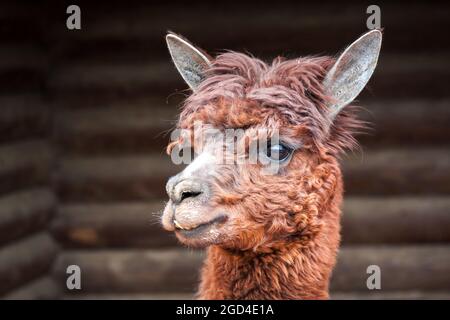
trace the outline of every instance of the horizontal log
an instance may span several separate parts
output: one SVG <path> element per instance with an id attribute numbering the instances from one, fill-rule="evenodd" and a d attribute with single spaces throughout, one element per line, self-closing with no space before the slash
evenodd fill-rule
<path id="1" fill-rule="evenodd" d="M 185 90 L 186 88 L 169 59 L 139 63 L 100 63 L 95 64 L 83 62 L 76 64 L 68 64 L 60 67 L 49 81 L 50 88 L 56 92 L 58 99 L 63 101 L 72 96 L 82 94 L 86 97 L 94 95 L 107 95 L 111 94 L 118 95 L 153 94 L 166 95 L 177 90 Z M 361 102 L 374 94 L 378 97 L 393 98 L 432 98 L 436 99 L 447 97 L 447 92 L 445 84 L 450 72 L 450 63 L 445 54 L 423 55 L 404 55 L 394 54 L 381 57 L 376 73 L 370 83 L 370 92 L 366 89 L 360 96 Z"/>
<path id="2" fill-rule="evenodd" d="M 196 288 L 202 259 L 200 252 L 190 252 L 180 249 L 160 251 L 156 250 L 86 251 L 67 251 L 60 256 L 55 266 L 55 274 L 60 277 L 65 276 L 65 270 L 68 265 L 75 264 L 79 265 L 82 271 L 82 285 L 84 294 L 95 294 L 106 293 L 110 294 L 165 293 L 194 292 Z M 448 270 L 450 269 L 450 257 L 448 245 L 435 246 L 404 246 L 382 247 L 373 246 L 343 247 L 340 252 L 338 263 L 335 269 L 331 283 L 332 292 L 350 292 L 359 291 L 363 294 L 369 294 L 366 284 L 367 276 L 366 270 L 369 265 L 375 264 L 381 267 L 381 286 L 383 291 L 448 291 L 450 287 Z"/>
<path id="3" fill-rule="evenodd" d="M 13 289 L 23 285 L 34 279 L 45 274 L 49 269 L 58 251 L 58 247 L 46 231 L 32 235 L 18 242 L 16 242 L 5 247 L 0 248 L 0 295 L 7 293 Z"/>
<path id="4" fill-rule="evenodd" d="M 6 195 L 0 198 L 0 244 L 15 239 L 43 228 L 46 226 L 53 214 L 53 210 L 55 206 L 55 198 L 52 192 L 47 188 L 37 188 L 24 191 L 21 191 Z"/>
<path id="5" fill-rule="evenodd" d="M 11 93 L 19 94 L 23 92 L 36 91 L 40 90 L 44 84 L 46 80 L 46 75 L 43 69 L 29 69 L 25 67 L 18 67 L 2 70 L 0 70 L 0 92 L 3 96 L 3 94 L 13 94 Z"/>
<path id="6" fill-rule="evenodd" d="M 448 108 L 450 101 L 446 100 L 423 100 L 425 99 L 411 100 L 376 100 L 361 104 L 365 109 L 359 112 L 358 116 L 362 119 L 370 123 L 371 129 L 366 130 L 366 134 L 360 135 L 357 138 L 363 146 L 381 146 L 396 145 L 409 146 L 446 144 L 449 141 L 445 138 L 450 134 L 450 108 Z"/>
<path id="7" fill-rule="evenodd" d="M 170 129 L 174 127 L 175 123 L 177 108 L 171 108 L 167 106 L 156 108 L 150 104 L 144 107 L 140 106 L 136 107 L 101 108 L 78 110 L 68 110 L 58 113 L 55 119 L 58 145 L 60 149 L 66 153 L 75 154 L 89 154 L 93 155 L 131 153 L 140 153 L 158 150 L 163 151 L 169 140 Z"/>
<path id="8" fill-rule="evenodd" d="M 433 197 L 399 197 L 395 198 L 361 197 L 347 197 L 344 201 L 343 222 L 343 244 L 385 244 L 450 242 L 450 199 Z M 154 248 L 175 245 L 176 241 L 172 234 L 164 232 L 159 222 L 159 214 L 163 210 L 165 199 L 151 203 L 142 202 L 111 204 L 80 204 L 64 205 L 60 207 L 52 228 L 53 233 L 60 243 L 69 248 L 122 248 L 131 247 Z"/>
<path id="9" fill-rule="evenodd" d="M 357 246 L 343 247 L 339 254 L 338 261 L 331 282 L 331 291 L 361 291 L 367 293 L 366 281 L 369 276 L 366 272 L 368 266 L 373 265 L 379 266 L 381 271 L 381 290 L 386 291 L 407 291 L 411 290 L 430 291 L 448 291 L 450 287 L 450 246 L 444 245 L 397 246 L 383 247 Z"/>
<path id="10" fill-rule="evenodd" d="M 56 217 L 52 224 L 52 233 L 57 238 L 59 243 L 70 248 L 76 247 L 95 248 L 112 247 L 116 248 L 139 247 L 148 247 L 159 248 L 176 244 L 177 241 L 172 233 L 164 232 L 160 224 L 160 212 L 164 201 L 152 203 L 141 203 L 109 204 L 105 205 L 95 204 L 65 205 L 60 207 Z"/>
<path id="11" fill-rule="evenodd" d="M 168 95 L 167 93 L 159 94 L 152 94 L 148 92 L 138 93 L 133 93 L 126 95 L 111 93 L 107 95 L 72 96 L 68 99 L 64 99 L 60 92 L 54 91 L 54 102 L 55 108 L 53 108 L 55 117 L 56 119 L 61 114 L 62 116 L 66 112 L 75 112 L 78 110 L 81 112 L 90 110 L 106 109 L 110 109 L 111 111 L 121 109 L 147 109 L 160 108 L 170 110 L 174 110 L 176 114 L 178 108 L 189 93 L 186 89 L 184 91 Z M 58 124 L 54 122 L 55 128 L 59 128 Z"/>
<path id="12" fill-rule="evenodd" d="M 42 137 L 50 132 L 50 119 L 49 108 L 43 104 L 41 99 L 38 95 L 26 94 L 20 94 L 22 95 L 8 96 L 4 96 L 0 97 L 0 104 L 2 107 L 0 114 L 0 143 L 5 142 L 33 137 Z"/>
<path id="13" fill-rule="evenodd" d="M 46 53 L 37 43 L 33 41 L 18 43 L 16 39 L 16 44 L 11 44 L 6 41 L 0 44 L 0 92 L 8 95 L 12 93 L 20 93 L 33 91 L 38 92 L 42 89 L 42 86 L 45 82 L 47 63 L 47 57 Z M 0 22 L 2 27 L 0 33 L 2 36 L 4 30 L 11 26 L 5 26 L 5 20 Z M 27 21 L 21 21 L 29 25 L 33 24 L 34 19 Z"/>
<path id="14" fill-rule="evenodd" d="M 0 146 L 0 194 L 14 190 L 48 183 L 50 179 L 50 171 L 52 152 L 48 142 L 44 140 L 29 140 L 31 141 L 21 142 Z"/>
<path id="15" fill-rule="evenodd" d="M 62 298 L 64 300 L 194 300 L 194 293 L 188 293 L 184 292 L 178 293 L 158 293 L 154 294 L 150 293 L 142 293 L 138 294 L 134 293 L 128 294 L 110 294 L 106 293 L 100 294 L 85 294 L 82 292 L 71 291 L 66 293 Z"/>
<path id="16" fill-rule="evenodd" d="M 74 158 L 62 160 L 59 172 L 59 182 L 57 187 L 59 195 L 63 201 L 82 201 L 86 200 L 105 201 L 117 201 L 138 200 L 156 198 L 161 198 L 165 193 L 165 185 L 168 177 L 175 173 L 178 169 L 170 162 L 170 158 L 162 155 L 151 155 L 149 156 L 140 156 L 109 158 Z"/>
<path id="17" fill-rule="evenodd" d="M 0 44 L 0 73 L 7 70 L 16 69 L 30 69 L 43 70 L 46 66 L 47 60 L 45 52 L 41 50 L 39 46 L 33 45 L 33 43 L 28 43 L 24 43 L 16 44 Z"/>
<path id="18" fill-rule="evenodd" d="M 202 260 L 202 256 L 199 252 L 177 249 L 171 250 L 142 250 L 88 251 L 66 251 L 59 256 L 54 268 L 57 279 L 65 279 L 67 266 L 74 264 L 80 266 L 82 280 L 81 285 L 83 293 L 115 293 L 130 292 L 134 293 L 147 292 L 163 292 L 167 293 L 174 292 L 192 292 L 198 280 L 198 268 Z"/>
<path id="19" fill-rule="evenodd" d="M 177 110 L 163 105 L 158 106 L 150 105 L 135 107 L 131 106 L 111 108 L 101 108 L 82 110 L 65 110 L 57 112 L 55 116 L 55 120 L 58 130 L 58 134 L 75 135 L 89 133 L 96 134 L 113 133 L 118 131 L 124 133 L 130 130 L 149 130 L 153 128 L 160 129 L 168 129 L 173 125 L 176 119 Z"/>
<path id="20" fill-rule="evenodd" d="M 61 295 L 60 285 L 55 282 L 50 276 L 44 276 L 33 281 L 6 294 L 2 299 L 11 300 L 36 300 L 41 299 L 45 300 L 54 299 L 59 299 Z"/>
<path id="21" fill-rule="evenodd" d="M 353 195 L 387 195 L 410 194 L 446 194 L 450 193 L 450 171 L 450 152 L 444 149 L 432 148 L 403 149 L 395 148 L 397 149 L 377 150 L 364 153 L 350 155 L 344 159 L 343 164 L 344 179 L 347 192 Z"/>
<path id="22" fill-rule="evenodd" d="M 442 197 L 391 197 L 349 197 L 344 200 L 344 206 L 342 222 L 343 230 L 342 229 L 343 241 L 346 244 L 355 244 L 370 243 L 374 244 L 401 243 L 450 242 L 450 198 Z"/>
<path id="23" fill-rule="evenodd" d="M 173 129 L 179 108 L 161 104 L 155 105 L 119 107 L 109 108 L 103 107 L 74 110 L 68 109 L 58 112 L 55 118 L 55 134 L 60 150 L 66 154 L 113 155 L 124 153 L 141 153 L 164 149 L 170 139 L 169 132 Z M 365 135 L 360 135 L 358 139 L 362 145 L 379 146 L 406 144 L 413 146 L 422 145 L 436 145 L 446 143 L 446 139 L 450 132 L 450 100 L 389 100 L 387 101 L 372 101 L 364 106 L 367 111 L 360 112 L 361 119 L 371 123 L 372 129 L 367 130 Z"/>
<path id="24" fill-rule="evenodd" d="M 86 96 L 92 95 L 107 94 L 114 91 L 114 94 L 138 94 L 143 91 L 150 93 L 160 93 L 169 88 L 175 89 L 175 85 L 178 79 L 173 75 L 170 74 L 173 69 L 169 62 L 148 62 L 140 64 L 136 64 L 126 63 L 121 65 L 115 64 L 91 64 L 65 65 L 61 66 L 49 80 L 49 85 L 52 90 L 61 94 L 68 94 L 73 93 L 76 95 L 82 93 Z M 171 92 L 166 90 L 166 94 Z"/>
<path id="25" fill-rule="evenodd" d="M 89 158 L 77 157 L 65 158 L 60 162 L 58 192 L 63 201 L 82 201 L 86 200 L 105 201 L 133 201 L 154 198 L 166 198 L 165 187 L 167 178 L 179 172 L 184 166 L 175 166 L 167 155 L 146 155 L 144 156 L 112 157 L 93 157 Z M 355 154 L 345 157 L 343 162 L 345 185 L 347 195 L 369 195 L 440 194 L 450 193 L 450 159 L 450 154 L 447 150 L 432 148 L 402 149 L 375 150 L 362 154 Z"/>

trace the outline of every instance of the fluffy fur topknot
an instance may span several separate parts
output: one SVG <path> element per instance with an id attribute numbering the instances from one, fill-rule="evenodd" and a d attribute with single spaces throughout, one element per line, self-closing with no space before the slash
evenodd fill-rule
<path id="1" fill-rule="evenodd" d="M 292 60 L 287 60 L 281 57 L 275 58 L 271 64 L 267 64 L 260 60 L 241 53 L 227 52 L 214 59 L 211 67 L 206 73 L 206 78 L 192 95 L 185 101 L 180 118 L 181 127 L 192 124 L 195 119 L 214 124 L 219 127 L 233 128 L 250 126 L 255 123 L 263 124 L 278 119 L 280 125 L 286 125 L 298 131 L 304 141 L 318 148 L 322 147 L 335 155 L 346 150 L 352 149 L 358 145 L 353 136 L 364 129 L 366 124 L 355 117 L 355 106 L 348 106 L 331 122 L 329 116 L 328 106 L 334 101 L 326 95 L 322 86 L 322 81 L 329 69 L 335 61 L 332 57 L 305 57 Z M 235 108 L 237 103 L 250 105 L 247 109 Z M 217 107 L 222 104 L 223 110 Z"/>

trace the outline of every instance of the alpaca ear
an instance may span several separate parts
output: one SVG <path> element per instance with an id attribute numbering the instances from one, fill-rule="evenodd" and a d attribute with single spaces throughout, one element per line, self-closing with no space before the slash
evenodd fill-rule
<path id="1" fill-rule="evenodd" d="M 334 104 L 330 106 L 330 119 L 333 120 L 338 113 L 347 105 L 353 101 L 363 89 L 374 72 L 377 62 L 381 46 L 382 38 L 382 33 L 378 30 L 373 30 L 363 35 L 349 46 L 340 56 L 334 65 L 329 71 L 324 80 L 323 85 L 326 93 L 334 99 Z"/>
<path id="2" fill-rule="evenodd" d="M 204 71 L 209 67 L 211 63 L 207 56 L 194 46 L 181 37 L 171 33 L 166 36 L 167 45 L 174 64 L 184 80 L 194 92 L 204 78 Z"/>

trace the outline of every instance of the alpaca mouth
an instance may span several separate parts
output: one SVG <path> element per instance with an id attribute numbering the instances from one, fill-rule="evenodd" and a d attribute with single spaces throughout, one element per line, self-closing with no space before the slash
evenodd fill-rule
<path id="1" fill-rule="evenodd" d="M 180 225 L 174 218 L 173 222 L 175 226 L 175 231 L 180 234 L 184 236 L 182 237 L 190 238 L 195 237 L 200 235 L 209 229 L 214 225 L 224 223 L 227 219 L 226 215 L 221 215 L 213 219 L 208 222 L 199 224 L 199 225 L 192 227 L 188 227 Z"/>

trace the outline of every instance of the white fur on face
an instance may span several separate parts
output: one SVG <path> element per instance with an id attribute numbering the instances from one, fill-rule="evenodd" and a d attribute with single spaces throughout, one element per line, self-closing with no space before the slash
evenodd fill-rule
<path id="1" fill-rule="evenodd" d="M 182 174 L 183 178 L 191 178 L 200 176 L 204 176 L 210 174 L 216 164 L 216 158 L 210 151 L 204 150 L 201 154 L 196 157 L 193 162 L 192 162 L 183 170 L 181 174 Z"/>

